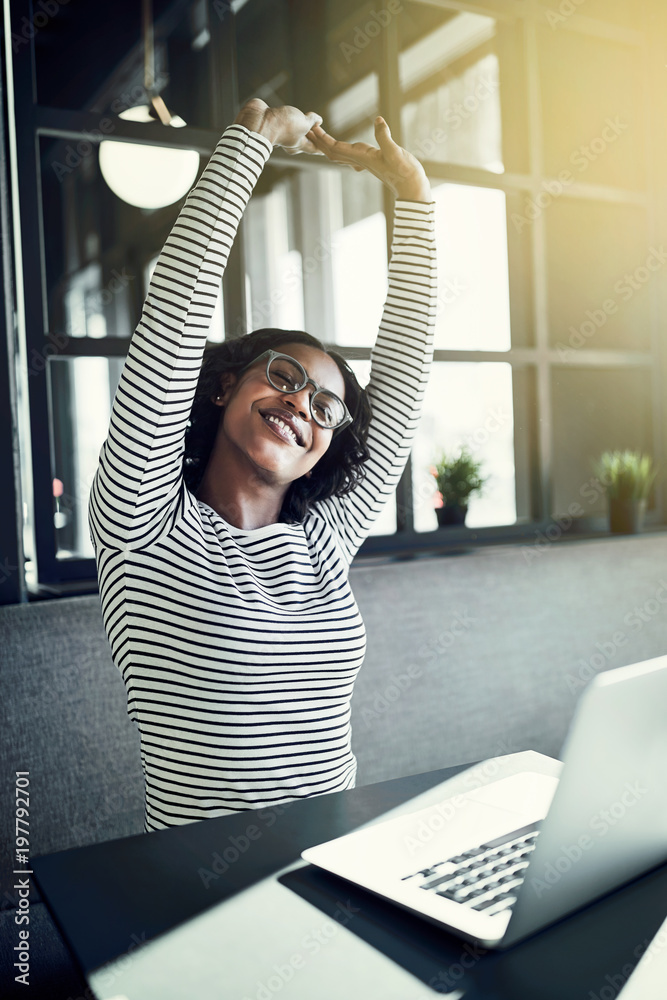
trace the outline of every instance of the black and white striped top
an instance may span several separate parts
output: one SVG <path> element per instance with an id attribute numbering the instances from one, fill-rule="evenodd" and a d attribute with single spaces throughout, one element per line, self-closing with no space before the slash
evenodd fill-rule
<path id="1" fill-rule="evenodd" d="M 90 527 L 96 554 L 104 620 L 114 658 L 127 688 L 129 716 L 138 724 L 146 786 L 145 829 L 151 830 L 352 787 L 357 767 L 350 740 L 350 699 L 365 649 L 364 626 L 348 582 L 349 565 L 385 501 L 390 497 L 407 460 L 430 364 L 435 310 L 435 256 L 432 203 L 397 201 L 389 286 L 368 388 L 374 412 L 369 439 L 372 454 L 365 483 L 352 494 L 318 503 L 302 524 L 275 523 L 248 531 L 233 526 L 186 489 L 182 475 L 184 436 L 219 284 L 242 213 L 272 148 L 265 138 L 237 124 L 227 128 L 202 176 L 189 195 L 158 260 L 114 400 L 109 430 L 91 492 Z"/>

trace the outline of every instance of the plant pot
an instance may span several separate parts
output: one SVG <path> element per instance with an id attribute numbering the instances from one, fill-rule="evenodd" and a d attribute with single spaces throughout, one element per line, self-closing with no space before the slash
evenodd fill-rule
<path id="1" fill-rule="evenodd" d="M 647 499 L 638 500 L 634 499 L 627 500 L 616 498 L 609 498 L 609 520 L 611 533 L 633 534 L 642 531 L 647 505 Z"/>
<path id="2" fill-rule="evenodd" d="M 465 518 L 468 510 L 467 506 L 455 505 L 445 505 L 442 507 L 436 508 L 436 512 L 439 528 L 454 526 L 463 526 L 465 523 Z"/>

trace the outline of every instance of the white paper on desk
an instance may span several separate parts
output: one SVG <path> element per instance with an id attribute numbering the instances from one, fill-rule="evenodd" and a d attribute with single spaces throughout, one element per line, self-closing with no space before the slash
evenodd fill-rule
<path id="1" fill-rule="evenodd" d="M 647 946 L 638 964 L 623 987 L 618 995 L 618 1000 L 664 1000 L 667 987 L 667 918 L 658 932 Z M 622 970 L 616 970 L 608 975 L 605 986 L 610 986 L 615 982 L 620 984 L 624 978 Z"/>

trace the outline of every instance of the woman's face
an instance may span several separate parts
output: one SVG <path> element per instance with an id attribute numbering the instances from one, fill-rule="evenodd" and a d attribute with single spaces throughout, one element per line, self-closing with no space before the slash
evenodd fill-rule
<path id="1" fill-rule="evenodd" d="M 308 473 L 327 450 L 334 432 L 320 426 L 311 417 L 309 398 L 314 391 L 311 384 L 296 393 L 286 393 L 271 386 L 266 377 L 266 358 L 250 367 L 236 379 L 230 375 L 221 387 L 221 397 L 217 404 L 225 407 L 222 425 L 218 433 L 224 435 L 231 446 L 240 449 L 262 475 L 264 481 L 282 485 L 290 483 Z M 323 388 L 329 389 L 344 400 L 345 386 L 343 377 L 335 361 L 319 349 L 295 342 L 276 349 L 300 362 L 309 376 Z"/>

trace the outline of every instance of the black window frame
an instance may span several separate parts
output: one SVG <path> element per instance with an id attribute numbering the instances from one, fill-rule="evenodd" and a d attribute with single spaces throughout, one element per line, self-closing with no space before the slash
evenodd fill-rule
<path id="1" fill-rule="evenodd" d="M 549 345 L 546 309 L 539 286 L 540 254 L 544 254 L 544 234 L 537 224 L 531 234 L 529 260 L 510 262 L 510 294 L 532 302 L 533 345 L 503 352 L 435 350 L 435 362 L 503 361 L 532 372 L 528 406 L 531 428 L 529 467 L 525 471 L 530 499 L 530 522 L 424 533 L 414 531 L 411 462 L 397 487 L 397 529 L 394 535 L 369 537 L 363 544 L 358 558 L 382 554 L 392 556 L 444 552 L 464 545 L 533 541 L 551 525 L 551 418 L 548 380 L 559 362 L 557 351 Z M 35 98 L 35 46 L 31 39 L 13 54 L 13 66 L 4 69 L 12 74 L 16 128 L 16 169 L 12 178 L 3 144 L 6 185 L 16 185 L 21 240 L 20 257 L 23 275 L 38 276 L 23 284 L 24 325 L 24 357 L 54 353 L 47 327 L 44 237 L 42 220 L 39 142 L 41 135 L 78 141 L 96 131 L 100 119 L 90 113 L 39 106 Z M 38 577 L 37 596 L 95 591 L 96 587 L 95 559 L 57 559 L 51 489 L 53 472 L 46 371 L 28 380 L 35 550 Z M 218 56 L 211 61 L 212 120 L 220 124 L 220 130 L 187 127 L 156 136 L 153 126 L 119 120 L 115 123 L 114 138 L 122 141 L 164 144 L 195 149 L 210 157 L 224 125 L 233 120 L 239 103 L 238 84 L 235 44 L 235 17 L 230 7 L 226 17 L 211 16 L 211 45 Z M 530 161 L 524 173 L 496 174 L 476 168 L 424 161 L 425 170 L 433 179 L 501 189 L 510 197 L 524 197 L 534 189 L 541 172 L 539 109 L 534 99 L 528 101 Z M 659 348 L 657 318 L 654 323 L 650 352 L 595 351 L 595 357 L 581 356 L 581 363 L 594 367 L 639 365 L 652 371 L 654 433 L 658 461 L 662 456 L 660 429 L 665 422 L 660 393 L 664 360 Z M 401 107 L 405 99 L 398 80 L 399 26 L 395 17 L 382 33 L 379 81 L 381 106 L 397 140 L 401 142 Z M 534 15 L 509 0 L 498 0 L 496 15 L 505 23 L 513 23 L 525 56 L 522 84 L 529 95 L 536 89 L 538 55 Z M 246 314 L 243 260 L 243 229 L 241 225 L 224 278 L 226 327 L 231 331 L 238 316 Z M 57 350 L 60 357 L 125 357 L 129 340 L 116 338 L 76 338 Z M 600 38 L 615 36 L 639 47 L 649 45 L 648 34 L 615 28 L 600 20 L 597 31 Z M 21 526 L 12 521 L 7 528 L 9 562 L 21 563 Z M 15 0 L 11 6 L 12 25 L 4 25 L 5 32 L 31 19 L 31 0 Z M 659 191 L 655 178 L 639 198 L 658 217 Z M 488 4 L 455 2 L 450 7 L 490 14 Z M 393 196 L 384 188 L 384 209 L 390 238 Z M 622 198 L 622 192 L 595 191 L 593 184 L 588 196 L 612 200 Z M 15 462 L 15 448 L 4 435 L 0 455 Z M 10 583 L 10 599 L 25 599 L 25 584 Z M 349 358 L 368 358 L 371 350 L 338 348 Z M 295 159 L 275 150 L 271 162 L 292 167 Z M 647 81 L 657 77 L 656 47 L 646 69 Z M 662 520 L 663 491 L 658 488 L 654 527 Z M 9 391 L 4 404 L 12 427 L 17 422 Z M 10 502 L 15 513 L 21 510 L 21 494 L 17 484 Z M 11 343 L 13 332 L 6 327 L 22 311 L 15 309 L 13 318 L 5 309 L 5 334 Z M 312 160 L 299 165 L 301 169 L 328 169 L 330 165 Z M 11 376 L 11 361 L 2 357 L 2 379 Z M 653 105 L 648 125 L 659 120 L 657 103 Z M 589 19 L 582 31 L 596 34 L 595 24 Z M 14 280 L 5 267 L 5 291 Z M 575 22 L 567 30 L 580 30 Z"/>

